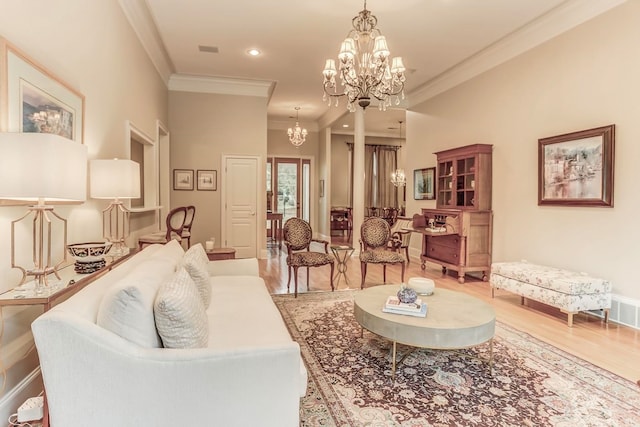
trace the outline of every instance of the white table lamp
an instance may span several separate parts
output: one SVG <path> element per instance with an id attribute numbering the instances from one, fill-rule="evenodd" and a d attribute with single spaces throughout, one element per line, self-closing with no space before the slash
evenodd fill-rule
<path id="1" fill-rule="evenodd" d="M 67 259 L 67 221 L 58 215 L 47 202 L 82 202 L 86 200 L 87 160 L 87 147 L 81 144 L 54 134 L 38 133 L 0 133 L 0 168 L 2 175 L 0 182 L 0 199 L 34 202 L 25 215 L 11 223 L 11 267 L 20 269 L 23 275 L 21 285 L 30 276 L 34 277 L 37 292 L 42 292 L 48 283 L 47 276 L 54 273 L 59 280 L 58 269 Z M 15 226 L 29 215 L 33 215 L 33 268 L 26 268 L 16 265 L 15 256 L 16 249 Z M 54 219 L 61 221 L 64 229 L 63 259 L 55 265 L 52 260 L 52 223 Z"/>
<path id="2" fill-rule="evenodd" d="M 108 207 L 103 210 L 103 236 L 114 244 L 112 255 L 123 255 L 129 252 L 124 240 L 129 236 L 130 218 L 130 210 L 123 204 L 122 199 L 140 198 L 140 167 L 138 163 L 128 159 L 110 159 L 106 160 L 90 160 L 90 192 L 92 198 L 101 199 L 113 199 Z"/>

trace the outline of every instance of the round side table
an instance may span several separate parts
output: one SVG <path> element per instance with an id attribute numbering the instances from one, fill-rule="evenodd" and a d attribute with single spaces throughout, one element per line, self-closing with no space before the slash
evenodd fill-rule
<path id="1" fill-rule="evenodd" d="M 346 274 L 347 270 L 347 262 L 353 253 L 354 252 L 354 248 L 350 246 L 342 245 L 332 245 L 331 250 L 337 262 L 337 272 L 334 277 L 335 287 L 337 290 L 341 276 L 345 278 L 344 279 L 348 290 L 349 286 L 348 278 Z"/>

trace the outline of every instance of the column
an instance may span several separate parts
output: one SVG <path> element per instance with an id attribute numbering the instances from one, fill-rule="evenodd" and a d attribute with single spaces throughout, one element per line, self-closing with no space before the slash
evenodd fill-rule
<path id="1" fill-rule="evenodd" d="M 359 253 L 359 247 L 360 231 L 361 225 L 364 219 L 364 185 L 365 179 L 364 162 L 365 140 L 365 133 L 364 118 L 365 110 L 360 107 L 356 107 L 354 129 L 354 136 L 353 163 L 354 167 L 353 198 L 353 229 L 352 233 L 353 245 L 355 249 L 355 253 Z"/>

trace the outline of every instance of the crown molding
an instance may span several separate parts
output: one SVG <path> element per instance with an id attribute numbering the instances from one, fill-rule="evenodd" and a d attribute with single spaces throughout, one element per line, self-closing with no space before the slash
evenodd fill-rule
<path id="1" fill-rule="evenodd" d="M 180 74 L 171 74 L 168 85 L 170 91 L 179 91 L 217 94 L 261 97 L 267 98 L 267 104 L 275 88 L 275 82 L 271 81 L 215 77 Z"/>
<path id="2" fill-rule="evenodd" d="M 408 106 L 411 107 L 421 103 L 466 81 L 523 53 L 599 15 L 627 1 L 628 0 L 601 0 L 595 1 L 569 0 L 550 11 L 538 19 L 524 26 L 473 56 L 451 68 L 408 94 Z"/>
<path id="3" fill-rule="evenodd" d="M 174 71 L 174 67 L 167 52 L 145 0 L 119 0 L 119 4 L 130 24 L 159 74 L 167 85 L 171 75 Z"/>

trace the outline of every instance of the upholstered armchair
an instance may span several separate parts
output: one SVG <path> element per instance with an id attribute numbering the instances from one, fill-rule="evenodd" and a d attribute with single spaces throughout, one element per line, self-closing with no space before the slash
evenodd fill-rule
<path id="1" fill-rule="evenodd" d="M 361 289 L 363 289 L 367 272 L 367 267 L 369 263 L 383 265 L 383 281 L 386 282 L 386 269 L 387 265 L 401 264 L 402 269 L 401 278 L 403 283 L 406 265 L 406 259 L 399 251 L 399 242 L 392 242 L 389 248 L 391 232 L 389 224 L 385 219 L 378 217 L 370 217 L 365 219 L 361 226 L 360 252 L 361 272 L 362 279 L 361 284 Z"/>
<path id="2" fill-rule="evenodd" d="M 410 263 L 409 248 L 412 232 L 408 230 L 413 227 L 413 221 L 411 218 L 401 217 L 397 217 L 395 222 L 390 230 L 391 234 L 390 240 L 387 245 L 391 249 L 399 248 L 401 252 L 404 249 L 407 264 Z"/>
<path id="3" fill-rule="evenodd" d="M 328 253 L 328 241 L 312 238 L 312 230 L 309 224 L 305 221 L 299 218 L 290 218 L 284 225 L 283 232 L 285 245 L 287 249 L 287 258 L 288 274 L 287 289 L 289 292 L 291 277 L 291 271 L 293 270 L 295 288 L 294 289 L 294 294 L 297 298 L 298 288 L 298 270 L 301 266 L 307 268 L 307 289 L 309 289 L 309 268 L 330 265 L 331 270 L 330 275 L 330 281 L 332 292 L 334 289 L 333 279 L 334 269 L 334 257 Z M 310 251 L 311 242 L 319 243 L 324 245 L 324 252 Z"/>

